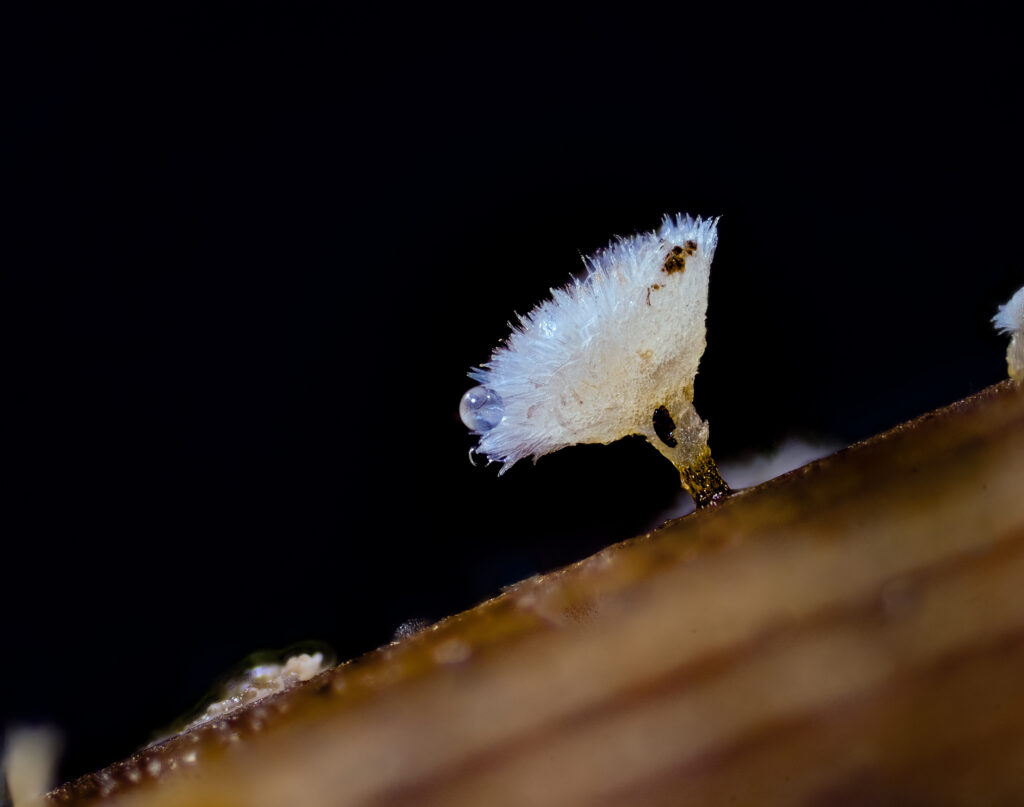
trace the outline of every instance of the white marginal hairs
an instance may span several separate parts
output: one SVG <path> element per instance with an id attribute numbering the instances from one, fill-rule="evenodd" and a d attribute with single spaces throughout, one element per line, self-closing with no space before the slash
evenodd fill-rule
<path id="1" fill-rule="evenodd" d="M 476 452 L 503 464 L 500 474 L 525 457 L 537 458 L 570 445 L 585 443 L 609 443 L 631 434 L 642 434 L 678 467 L 684 484 L 702 505 L 729 490 L 716 471 L 707 445 L 708 427 L 693 407 L 693 383 L 705 345 L 705 318 L 710 268 L 717 242 L 717 219 L 666 216 L 658 230 L 618 239 L 585 260 L 586 277 L 573 280 L 520 319 L 506 342 L 492 353 L 490 360 L 468 374 L 481 385 L 464 394 L 459 410 L 464 423 L 480 438 Z"/>
<path id="2" fill-rule="evenodd" d="M 1005 305 L 1000 306 L 993 320 L 998 330 L 1012 334 L 1011 340 L 1007 352 L 1007 360 L 1009 375 L 1019 383 L 1024 382 L 1024 287 L 1021 287 Z"/>

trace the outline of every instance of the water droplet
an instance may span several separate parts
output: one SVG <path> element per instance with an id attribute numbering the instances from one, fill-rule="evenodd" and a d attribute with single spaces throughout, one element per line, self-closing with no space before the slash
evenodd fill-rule
<path id="1" fill-rule="evenodd" d="M 475 432 L 484 432 L 489 431 L 499 424 L 503 415 L 502 401 L 499 395 L 494 391 L 482 386 L 477 386 L 466 392 L 461 399 L 459 411 L 463 423 L 471 430 Z"/>

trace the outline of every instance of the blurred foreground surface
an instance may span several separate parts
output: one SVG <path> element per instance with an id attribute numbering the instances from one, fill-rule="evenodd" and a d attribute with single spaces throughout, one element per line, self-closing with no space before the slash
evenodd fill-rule
<path id="1" fill-rule="evenodd" d="M 212 724 L 188 732 L 54 793 L 60 804 L 177 805 L 621 805 L 734 804 L 825 805 L 873 803 L 984 804 L 1024 803 L 1024 550 L 1024 393 L 1005 383 L 633 540 L 613 546 L 558 572 L 526 580 L 503 595 Z M 414 532 L 422 528 L 411 519 L 392 528 Z"/>

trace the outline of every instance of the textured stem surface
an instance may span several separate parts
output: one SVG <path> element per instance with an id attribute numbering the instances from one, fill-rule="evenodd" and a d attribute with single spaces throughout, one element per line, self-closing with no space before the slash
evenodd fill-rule
<path id="1" fill-rule="evenodd" d="M 705 451 L 694 464 L 686 468 L 679 468 L 683 487 L 691 494 L 698 509 L 703 508 L 720 500 L 731 492 L 730 488 L 720 474 L 710 451 Z"/>

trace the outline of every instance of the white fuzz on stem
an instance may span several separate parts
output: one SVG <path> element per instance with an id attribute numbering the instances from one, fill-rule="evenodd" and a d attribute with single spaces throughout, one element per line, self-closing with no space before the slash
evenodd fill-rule
<path id="1" fill-rule="evenodd" d="M 993 320 L 998 330 L 1012 334 L 1010 344 L 1007 351 L 1007 360 L 1009 375 L 1019 383 L 1024 382 L 1024 286 L 1013 295 L 1009 302 L 999 308 L 997 313 Z"/>
<path id="2" fill-rule="evenodd" d="M 659 230 L 619 239 L 584 261 L 588 271 L 584 279 L 575 279 L 520 319 L 505 344 L 494 351 L 489 361 L 468 374 L 481 385 L 466 393 L 459 408 L 464 422 L 480 439 L 476 452 L 502 464 L 501 474 L 524 457 L 537 458 L 567 446 L 582 443 L 609 443 L 631 434 L 642 434 L 677 466 L 685 485 L 692 490 L 693 474 L 713 469 L 707 445 L 708 428 L 693 409 L 693 383 L 705 345 L 705 318 L 710 268 L 717 241 L 717 219 L 702 220 L 683 215 L 665 218 Z"/>

